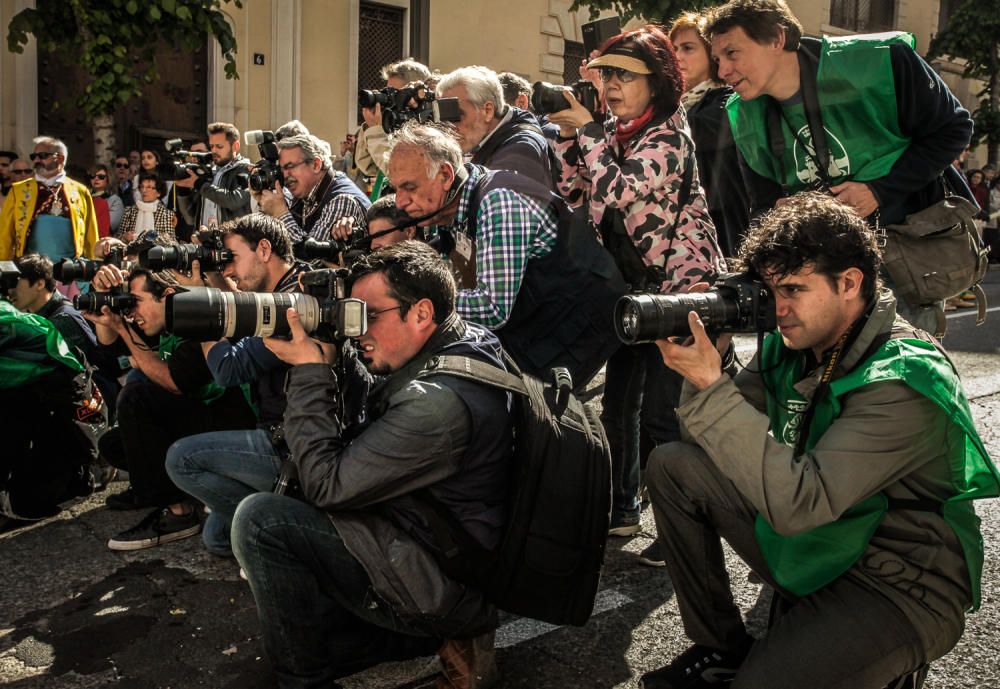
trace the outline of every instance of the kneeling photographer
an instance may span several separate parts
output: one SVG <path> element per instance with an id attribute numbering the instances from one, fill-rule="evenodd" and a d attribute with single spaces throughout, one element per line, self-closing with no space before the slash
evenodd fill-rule
<path id="1" fill-rule="evenodd" d="M 216 383 L 226 388 L 247 384 L 258 416 L 256 431 L 219 431 L 188 436 L 174 443 L 166 454 L 166 470 L 178 487 L 206 504 L 211 510 L 204 524 L 202 537 L 207 549 L 216 555 L 231 556 L 229 536 L 231 515 L 248 488 L 262 491 L 271 489 L 281 459 L 270 450 L 272 441 L 280 436 L 285 404 L 284 382 L 289 366 L 276 357 L 265 345 L 262 337 L 248 336 L 237 340 L 223 339 L 201 343 L 207 362 Z M 234 282 L 241 292 L 287 293 L 299 291 L 298 277 L 309 270 L 307 265 L 294 262 L 289 234 L 277 219 L 259 213 L 246 216 L 222 226 L 223 240 L 232 257 L 222 273 Z M 236 500 L 229 500 L 226 486 L 235 480 L 240 484 Z M 261 472 L 255 470 L 257 462 L 246 459 L 251 453 L 272 459 L 263 463 Z"/>
<path id="2" fill-rule="evenodd" d="M 223 388 L 213 381 L 199 344 L 166 333 L 165 298 L 181 288 L 174 275 L 136 267 L 127 273 L 113 263 L 101 266 L 92 282 L 93 291 L 78 298 L 77 304 L 96 328 L 98 341 L 115 354 L 128 354 L 141 375 L 131 376 L 117 399 L 118 425 L 101 438 L 100 453 L 115 466 L 129 471 L 131 486 L 126 492 L 107 497 L 108 508 L 121 510 L 154 509 L 135 526 L 109 539 L 108 547 L 114 550 L 144 549 L 199 533 L 200 521 L 194 506 L 167 476 L 164 464 L 167 450 L 174 441 L 189 434 L 214 430 L 253 428 L 255 417 L 240 388 Z"/>
<path id="3" fill-rule="evenodd" d="M 254 188 L 261 211 L 281 221 L 295 242 L 309 237 L 321 241 L 330 239 L 331 229 L 338 220 L 348 216 L 354 218 L 355 227 L 364 227 L 366 211 L 370 205 L 368 197 L 344 174 L 332 169 L 327 151 L 315 135 L 292 135 L 274 143 L 278 149 L 277 160 L 268 160 L 274 172 L 267 180 L 270 184 Z M 290 207 L 284 193 L 285 188 L 295 200 Z M 261 145 L 262 155 L 266 149 Z"/>
<path id="4" fill-rule="evenodd" d="M 750 275 L 772 294 L 777 330 L 761 334 L 762 344 L 753 362 L 733 378 L 723 372 L 720 354 L 729 337 L 712 344 L 705 327 L 720 333 L 719 320 L 700 308 L 684 314 L 693 337 L 686 342 L 657 339 L 664 363 L 686 379 L 678 413 L 686 440 L 660 446 L 652 453 L 646 474 L 660 542 L 691 647 L 663 669 L 646 674 L 638 684 L 645 689 L 716 686 L 721 677 L 732 677 L 732 688 L 852 687 L 874 689 L 890 686 L 948 652 L 962 636 L 965 611 L 979 607 L 983 544 L 971 500 L 1000 493 L 997 472 L 975 430 L 960 379 L 938 343 L 897 315 L 895 298 L 879 279 L 881 258 L 874 234 L 850 207 L 825 194 L 803 192 L 765 215 L 748 235 L 739 255 Z M 729 588 L 722 537 L 778 595 L 768 634 L 757 642 L 749 636 Z M 727 311 L 738 314 L 748 303 L 728 298 Z M 629 322 L 632 332 L 658 330 Z M 660 314 L 675 316 L 679 310 L 668 305 Z"/>

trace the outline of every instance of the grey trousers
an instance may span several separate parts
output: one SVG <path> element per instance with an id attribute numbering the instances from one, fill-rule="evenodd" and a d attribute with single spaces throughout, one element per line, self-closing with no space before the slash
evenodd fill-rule
<path id="1" fill-rule="evenodd" d="M 737 653 L 753 643 L 733 685 L 733 689 L 834 689 L 880 689 L 896 678 L 913 671 L 941 654 L 925 648 L 912 623 L 895 604 L 856 578 L 845 575 L 819 591 L 798 600 L 775 584 L 754 537 L 756 510 L 698 446 L 679 442 L 658 446 L 650 456 L 646 476 L 659 537 L 687 636 L 695 643 Z M 793 605 L 774 621 L 766 637 L 754 642 L 748 635 L 732 595 L 721 542 L 722 537 L 757 574 Z"/>

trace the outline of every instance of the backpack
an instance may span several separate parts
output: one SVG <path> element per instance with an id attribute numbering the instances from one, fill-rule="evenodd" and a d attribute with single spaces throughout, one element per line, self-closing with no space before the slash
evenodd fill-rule
<path id="1" fill-rule="evenodd" d="M 470 538 L 452 514 L 425 492 L 423 499 L 425 517 L 441 550 L 439 560 L 446 574 L 483 592 L 488 600 L 502 610 L 551 623 L 582 626 L 591 615 L 600 579 L 611 510 L 610 454 L 603 428 L 595 412 L 581 403 L 571 392 L 572 382 L 564 369 L 555 369 L 552 385 L 519 371 L 512 362 L 506 362 L 515 374 L 470 357 L 442 355 L 431 357 L 416 378 L 443 375 L 455 376 L 510 391 L 514 398 L 514 451 L 507 519 L 499 547 L 490 553 Z"/>

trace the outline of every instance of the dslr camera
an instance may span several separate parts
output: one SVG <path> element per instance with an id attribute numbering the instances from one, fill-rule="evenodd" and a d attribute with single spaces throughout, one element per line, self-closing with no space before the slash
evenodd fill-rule
<path id="1" fill-rule="evenodd" d="M 284 177 L 278 161 L 279 153 L 276 143 L 276 138 L 273 131 L 265 130 L 253 130 L 245 132 L 244 140 L 247 145 L 256 145 L 260 158 L 254 165 L 248 181 L 251 190 L 258 193 L 264 190 L 273 190 L 276 183 L 282 185 L 284 184 Z"/>
<path id="2" fill-rule="evenodd" d="M 359 90 L 358 99 L 360 106 L 364 108 L 374 108 L 377 104 L 382 106 L 382 127 L 388 133 L 396 130 L 411 120 L 421 123 L 434 122 L 457 122 L 462 118 L 457 98 L 436 98 L 433 92 L 419 82 L 401 89 L 386 87 L 379 91 Z"/>
<path id="3" fill-rule="evenodd" d="M 226 248 L 223 241 L 224 233 L 218 229 L 201 230 L 197 234 L 200 244 L 182 244 L 166 246 L 153 246 L 147 253 L 139 255 L 139 264 L 153 271 L 171 269 L 181 272 L 189 272 L 193 260 L 198 260 L 202 272 L 221 271 L 233 258 L 232 252 Z"/>
<path id="4" fill-rule="evenodd" d="M 745 273 L 722 274 L 708 292 L 676 294 L 636 294 L 623 296 L 615 305 L 614 322 L 618 337 L 625 344 L 645 343 L 670 337 L 691 335 L 687 315 L 692 311 L 697 312 L 708 332 L 712 334 L 766 332 L 774 329 L 777 325 L 773 295 L 762 282 Z"/>
<path id="5" fill-rule="evenodd" d="M 100 268 L 104 265 L 113 265 L 119 268 L 124 268 L 125 262 L 125 257 L 129 252 L 128 247 L 116 246 L 107 252 L 103 261 L 99 261 L 83 258 L 65 259 L 53 265 L 53 275 L 56 280 L 65 284 L 78 280 L 89 281 L 93 279 Z"/>
<path id="6" fill-rule="evenodd" d="M 164 145 L 169 158 L 159 166 L 159 171 L 165 179 L 178 181 L 187 179 L 191 171 L 200 179 L 207 178 L 214 174 L 215 168 L 211 152 L 196 152 L 183 149 L 182 139 L 177 138 L 166 141 Z"/>
<path id="7" fill-rule="evenodd" d="M 306 331 L 324 341 L 333 342 L 363 335 L 367 329 L 367 313 L 365 301 L 347 297 L 348 269 L 310 271 L 301 276 L 303 293 L 275 293 L 227 292 L 212 288 L 196 288 L 168 295 L 166 306 L 166 330 L 179 336 L 204 341 L 226 338 L 239 339 L 250 336 L 284 336 L 290 333 L 286 312 L 289 307 L 295 308 Z"/>
<path id="8" fill-rule="evenodd" d="M 307 262 L 322 260 L 335 262 L 343 260 L 348 267 L 360 257 L 370 252 L 370 241 L 367 231 L 360 227 L 354 227 L 346 241 L 332 240 L 322 241 L 309 237 L 293 244 L 293 253 L 296 259 Z"/>
<path id="9" fill-rule="evenodd" d="M 600 109 L 600 99 L 597 89 L 589 81 L 576 81 L 572 86 L 556 85 L 546 82 L 538 81 L 533 85 L 530 101 L 531 108 L 534 113 L 540 115 L 548 115 L 571 107 L 563 94 L 568 91 L 572 93 L 576 98 L 596 119 Z"/>

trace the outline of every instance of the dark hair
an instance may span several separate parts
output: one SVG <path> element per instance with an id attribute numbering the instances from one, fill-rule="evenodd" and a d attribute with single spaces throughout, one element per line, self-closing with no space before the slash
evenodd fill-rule
<path id="1" fill-rule="evenodd" d="M 981 183 L 985 182 L 986 178 L 985 172 L 981 169 L 973 169 L 966 171 L 966 179 L 970 186 L 972 185 L 972 179 L 974 175 L 978 173 L 982 178 Z"/>
<path id="2" fill-rule="evenodd" d="M 95 164 L 93 168 L 95 173 L 101 171 L 105 172 L 109 177 L 111 172 L 110 168 L 106 165 L 102 163 L 97 163 L 99 164 Z"/>
<path id="3" fill-rule="evenodd" d="M 145 181 L 154 181 L 158 195 L 161 199 L 166 193 L 166 186 L 163 180 L 161 179 L 155 174 L 143 171 L 139 173 L 136 187 L 141 193 L 142 183 Z"/>
<path id="4" fill-rule="evenodd" d="M 228 142 L 231 144 L 237 142 L 241 134 L 236 126 L 230 123 L 220 122 L 216 122 L 208 125 L 207 131 L 208 135 L 224 133 Z"/>
<path id="5" fill-rule="evenodd" d="M 677 34 L 683 31 L 694 31 L 708 57 L 709 77 L 712 81 L 719 81 L 718 70 L 718 63 L 711 57 L 711 46 L 705 34 L 705 28 L 709 22 L 706 14 L 694 12 L 685 12 L 673 21 L 668 34 L 672 45 L 675 40 Z M 698 84 L 687 84 L 688 89 Z"/>
<path id="6" fill-rule="evenodd" d="M 133 267 L 130 272 L 128 279 L 129 287 L 134 279 L 141 276 L 146 278 L 144 285 L 144 290 L 152 295 L 156 301 L 161 301 L 165 295 L 167 288 L 173 288 L 176 290 L 180 285 L 173 274 L 169 271 L 152 271 L 146 268 L 140 267 Z"/>
<path id="7" fill-rule="evenodd" d="M 415 240 L 406 240 L 371 253 L 355 263 L 351 270 L 352 283 L 367 275 L 378 273 L 383 275 L 387 283 L 390 296 L 401 304 L 400 314 L 403 319 L 412 305 L 425 298 L 430 300 L 434 308 L 434 322 L 440 324 L 455 311 L 456 295 L 456 286 L 450 269 L 438 253 L 425 243 Z"/>
<path id="8" fill-rule="evenodd" d="M 652 96 L 651 103 L 655 114 L 670 116 L 676 111 L 685 88 L 684 78 L 680 70 L 672 44 L 662 27 L 652 24 L 648 24 L 638 29 L 622 33 L 607 40 L 598 50 L 602 56 L 618 45 L 627 45 L 633 47 L 637 57 L 643 61 L 653 72 L 647 76 Z"/>
<path id="9" fill-rule="evenodd" d="M 18 159 L 19 157 L 17 153 L 13 151 L 7 150 L 0 150 L 0 157 L 8 158 L 11 162 Z"/>
<path id="10" fill-rule="evenodd" d="M 784 276 L 798 271 L 809 262 L 815 272 L 826 276 L 833 285 L 836 276 L 851 267 L 859 268 L 863 275 L 862 294 L 868 304 L 873 300 L 881 283 L 878 274 L 882 261 L 874 233 L 852 208 L 826 194 L 815 192 L 803 192 L 793 196 L 785 203 L 768 212 L 750 228 L 738 256 L 744 268 L 762 279 L 766 275 Z"/>
<path id="11" fill-rule="evenodd" d="M 396 225 L 409 219 L 408 213 L 396 207 L 395 198 L 395 194 L 390 194 L 381 197 L 374 202 L 368 210 L 366 214 L 366 219 L 369 224 L 375 220 L 380 219 L 385 219 L 389 220 Z"/>
<path id="12" fill-rule="evenodd" d="M 742 28 L 749 38 L 759 44 L 768 44 L 778 39 L 783 30 L 785 51 L 796 51 L 802 36 L 802 26 L 783 0 L 730 0 L 730 2 L 716 8 L 710 12 L 705 34 L 711 40 L 718 34 L 727 32 L 734 28 Z"/>
<path id="13" fill-rule="evenodd" d="M 44 281 L 45 289 L 50 292 L 56 290 L 56 282 L 53 276 L 53 262 L 48 258 L 36 253 L 28 253 L 14 259 L 14 262 L 21 274 L 20 276 L 32 284 L 40 280 Z"/>
<path id="14" fill-rule="evenodd" d="M 531 85 L 528 80 L 515 73 L 509 72 L 502 72 L 497 75 L 502 88 L 504 101 L 511 106 L 515 106 L 517 97 L 522 94 L 530 96 L 532 89 Z"/>
<path id="15" fill-rule="evenodd" d="M 114 160 L 116 163 L 118 159 L 124 159 L 125 161 L 130 162 L 129 155 L 126 153 L 119 153 L 115 155 Z"/>
<path id="16" fill-rule="evenodd" d="M 269 241 L 273 253 L 286 262 L 293 262 L 292 240 L 285 226 L 277 219 L 262 213 L 252 213 L 224 223 L 220 228 L 224 234 L 234 234 L 244 239 L 250 246 L 255 251 L 261 240 L 265 239 Z"/>

